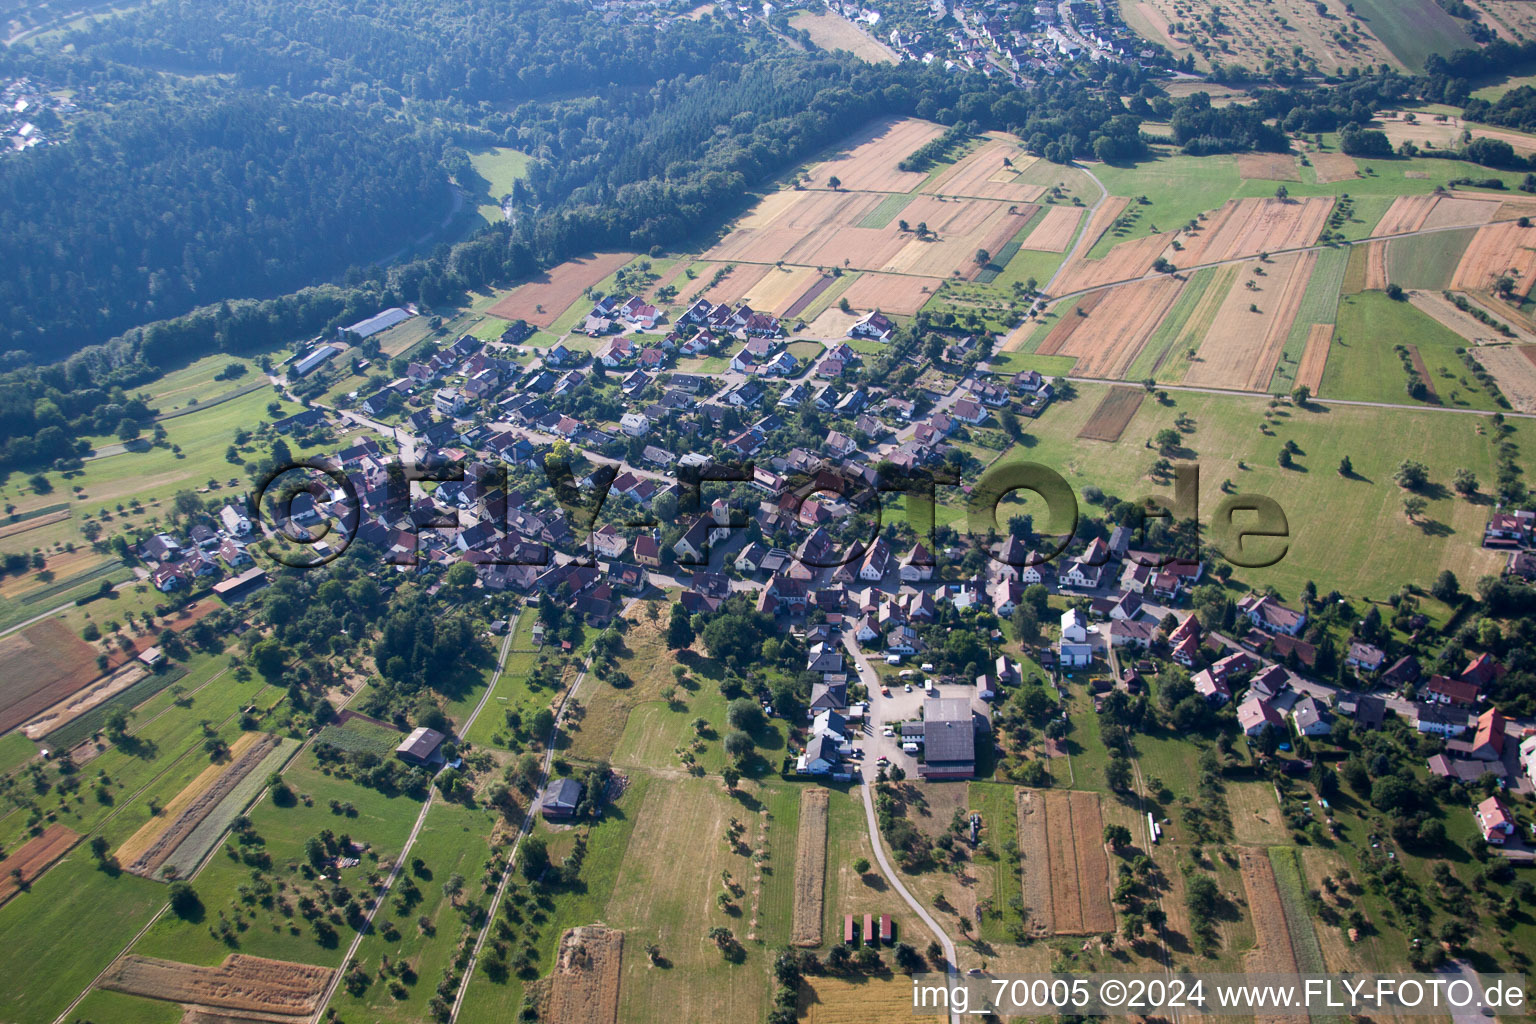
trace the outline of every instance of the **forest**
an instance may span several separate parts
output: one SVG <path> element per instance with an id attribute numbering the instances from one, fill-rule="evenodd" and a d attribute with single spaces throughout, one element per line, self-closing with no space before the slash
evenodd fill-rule
<path id="1" fill-rule="evenodd" d="M 0 326 L 0 347 L 54 357 L 135 325 L 176 315 L 199 305 L 232 297 L 276 295 L 330 276 L 339 269 L 376 260 L 438 223 L 450 207 L 447 180 L 433 137 L 399 121 L 252 94 L 197 94 L 129 103 L 78 124 L 68 144 L 43 147 L 0 163 L 0 303 L 8 312 Z"/>

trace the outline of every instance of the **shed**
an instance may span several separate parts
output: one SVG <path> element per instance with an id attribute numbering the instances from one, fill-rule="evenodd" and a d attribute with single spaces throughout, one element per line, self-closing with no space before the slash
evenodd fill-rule
<path id="1" fill-rule="evenodd" d="M 573 778 L 562 778 L 552 781 L 546 788 L 540 804 L 540 811 L 546 820 L 567 820 L 574 816 L 582 798 L 583 786 Z"/>
<path id="2" fill-rule="evenodd" d="M 872 914 L 866 913 L 863 919 L 863 941 L 868 944 L 872 944 L 876 942 L 876 936 L 875 927 Z"/>
<path id="3" fill-rule="evenodd" d="M 888 912 L 880 916 L 880 938 L 881 942 L 887 945 L 891 945 L 894 940 L 894 934 L 892 918 Z"/>
<path id="4" fill-rule="evenodd" d="M 845 944 L 853 944 L 857 938 L 854 915 L 848 912 L 845 917 L 843 940 Z"/>

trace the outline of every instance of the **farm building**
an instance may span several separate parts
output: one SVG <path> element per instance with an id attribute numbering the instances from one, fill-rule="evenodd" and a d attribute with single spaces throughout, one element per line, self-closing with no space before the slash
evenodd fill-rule
<path id="1" fill-rule="evenodd" d="M 443 733 L 424 727 L 417 727 L 396 749 L 396 754 L 404 761 L 418 765 L 425 765 L 440 758 L 439 749 L 446 737 Z"/>
<path id="2" fill-rule="evenodd" d="M 361 340 L 382 332 L 410 318 L 411 313 L 401 307 L 392 307 L 347 327 L 341 329 L 342 334 L 354 335 Z"/>
<path id="3" fill-rule="evenodd" d="M 330 345 L 323 345 L 312 350 L 293 364 L 294 374 L 299 377 L 306 376 L 337 354 L 340 350 Z"/>
<path id="4" fill-rule="evenodd" d="M 894 932 L 892 919 L 890 914 L 886 913 L 880 916 L 880 941 L 889 946 L 894 940 Z"/>
<path id="5" fill-rule="evenodd" d="M 570 777 L 552 781 L 546 788 L 540 803 L 540 812 L 546 820 L 568 820 L 574 816 L 582 798 L 583 790 L 580 783 Z"/>

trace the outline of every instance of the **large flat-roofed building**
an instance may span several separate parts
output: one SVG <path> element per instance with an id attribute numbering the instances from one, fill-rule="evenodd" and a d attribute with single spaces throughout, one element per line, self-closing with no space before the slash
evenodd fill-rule
<path id="1" fill-rule="evenodd" d="M 446 738 L 443 733 L 424 727 L 417 727 L 396 749 L 396 755 L 410 764 L 425 765 L 439 757 L 439 748 Z"/>
<path id="2" fill-rule="evenodd" d="M 928 779 L 970 779 L 975 774 L 975 742 L 976 722 L 969 698 L 934 698 L 923 701 L 924 762 L 919 768 L 919 776 Z"/>

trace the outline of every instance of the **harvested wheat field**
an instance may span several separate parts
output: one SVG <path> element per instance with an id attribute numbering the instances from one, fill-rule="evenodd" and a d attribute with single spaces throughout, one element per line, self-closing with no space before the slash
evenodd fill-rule
<path id="1" fill-rule="evenodd" d="M 994 132 L 983 145 L 954 164 L 922 189 L 923 193 L 1002 200 L 1014 203 L 1032 203 L 1047 191 L 1044 186 L 1018 182 L 1020 174 L 1039 160 L 1026 152 L 1015 138 Z"/>
<path id="2" fill-rule="evenodd" d="M 809 266 L 843 265 L 845 258 L 856 262 L 860 268 L 868 268 L 886 260 L 908 242 L 909 236 L 900 234 L 898 224 L 882 229 L 862 228 L 857 225 L 884 200 L 879 194 L 809 190 L 772 195 L 759 206 L 772 205 L 766 210 L 756 211 L 703 255 L 707 259 L 726 262 L 773 263 L 780 261 Z M 794 201 L 785 203 L 775 196 L 790 195 Z"/>
<path id="3" fill-rule="evenodd" d="M 801 794 L 795 865 L 795 896 L 791 942 L 795 946 L 812 947 L 820 945 L 822 940 L 828 805 L 828 794 L 824 788 L 805 788 Z"/>
<path id="4" fill-rule="evenodd" d="M 614 1024 L 617 1020 L 624 932 L 597 925 L 570 929 L 562 935 L 555 969 L 548 977 L 541 979 L 533 989 L 540 1007 L 539 1019 L 557 1024 Z"/>
<path id="5" fill-rule="evenodd" d="M 1265 153 L 1254 152 L 1240 154 L 1236 157 L 1239 174 L 1244 179 L 1274 181 L 1301 181 L 1300 167 L 1295 155 L 1288 153 Z"/>
<path id="6" fill-rule="evenodd" d="M 1084 252 L 1090 250 L 1111 227 L 1132 202 L 1129 198 L 1113 196 L 1104 200 L 1097 211 L 1090 219 L 1083 235 L 1082 242 Z"/>
<path id="7" fill-rule="evenodd" d="M 728 305 L 735 305 L 763 279 L 774 268 L 745 264 L 737 264 L 716 283 L 706 288 L 701 295 L 703 299 L 713 304 L 724 303 Z"/>
<path id="8" fill-rule="evenodd" d="M 30 739 L 40 740 L 48 733 L 59 728 L 137 682 L 147 674 L 148 670 L 141 662 L 134 662 L 108 675 L 97 679 L 94 683 L 44 712 L 23 725 L 20 730 Z"/>
<path id="9" fill-rule="evenodd" d="M 1475 354 L 1476 358 L 1495 378 L 1499 387 L 1516 411 L 1536 414 L 1536 346 L 1521 346 L 1491 346 L 1479 348 Z"/>
<path id="10" fill-rule="evenodd" d="M 790 21 L 792 27 L 806 31 L 815 45 L 826 50 L 844 50 L 869 63 L 897 63 L 899 58 L 892 49 L 838 14 L 827 11 L 811 12 L 805 11 L 796 14 Z"/>
<path id="11" fill-rule="evenodd" d="M 1037 349 L 1039 355 L 1067 355 L 1078 358 L 1072 372 L 1078 376 L 1121 379 L 1177 298 L 1185 284 L 1170 275 L 1090 294 L 1079 303 L 1077 311 L 1063 318 Z"/>
<path id="12" fill-rule="evenodd" d="M 800 1024 L 909 1024 L 914 1019 L 912 985 L 901 975 L 848 978 L 824 976 L 805 977 L 800 988 L 797 1013 Z"/>
<path id="13" fill-rule="evenodd" d="M 1387 254 L 1389 242 L 1384 240 L 1378 240 L 1367 243 L 1365 254 L 1365 274 L 1361 290 L 1385 290 L 1389 284 L 1389 276 L 1387 266 Z"/>
<path id="14" fill-rule="evenodd" d="M 807 173 L 813 188 L 825 188 L 830 177 L 837 177 L 843 189 L 884 192 L 910 192 L 925 180 L 928 173 L 900 171 L 897 165 L 916 150 L 944 132 L 942 126 L 929 122 L 911 118 L 876 122 L 852 137 L 830 158 L 811 167 Z"/>
<path id="15" fill-rule="evenodd" d="M 1043 217 L 1021 244 L 1021 249 L 1064 253 L 1071 243 L 1082 216 L 1082 210 L 1076 207 L 1054 206 L 1049 208 Z"/>
<path id="16" fill-rule="evenodd" d="M 152 878 L 177 847 L 266 756 L 278 743 L 277 738 L 267 733 L 245 733 L 231 746 L 229 762 L 212 766 L 180 792 L 158 818 L 142 828 L 119 849 L 118 859 L 132 873 Z"/>
<path id="17" fill-rule="evenodd" d="M 1440 197 L 1424 221 L 1423 228 L 1428 229 L 1454 227 L 1483 226 L 1496 219 L 1502 204 L 1502 200 L 1452 197 Z"/>
<path id="18" fill-rule="evenodd" d="M 846 339 L 848 330 L 859 317 L 856 313 L 845 313 L 835 305 L 826 309 L 811 322 L 806 333 L 809 338 L 834 339 Z"/>
<path id="19" fill-rule="evenodd" d="M 1010 204 L 989 200 L 943 200 L 937 197 L 917 196 L 902 213 L 911 225 L 926 224 L 931 234 L 921 239 L 912 234 L 904 236 L 909 240 L 882 266 L 872 266 L 870 262 L 862 263 L 867 268 L 921 276 L 946 277 L 957 271 L 968 279 L 984 269 L 974 259 L 978 248 L 997 253 L 1024 227 L 1033 211 L 1011 212 Z M 861 265 L 859 254 L 851 254 L 855 266 Z M 881 234 L 892 232 L 887 227 Z"/>
<path id="20" fill-rule="evenodd" d="M 1400 234 L 1420 229 L 1428 217 L 1437 201 L 1437 197 L 1430 194 L 1397 197 L 1371 232 L 1375 236 Z"/>
<path id="21" fill-rule="evenodd" d="M 487 314 L 506 320 L 522 319 L 538 327 L 547 328 L 588 289 L 634 259 L 631 253 L 600 253 L 593 256 L 567 261 L 519 286 L 488 309 Z"/>
<path id="22" fill-rule="evenodd" d="M 1022 897 L 1025 905 L 1026 927 L 1031 935 L 1048 938 L 1055 930 L 1048 845 L 1046 841 L 1046 811 L 1043 791 L 1020 789 L 1015 791 L 1018 814 L 1018 845 L 1021 859 Z"/>
<path id="23" fill-rule="evenodd" d="M 1116 245 L 1101 259 L 1072 259 L 1064 264 L 1052 285 L 1052 292 L 1058 296 L 1115 283 L 1133 281 L 1150 273 L 1156 260 L 1164 253 L 1173 237 L 1172 231 Z"/>
<path id="24" fill-rule="evenodd" d="M 7 667 L 0 681 L 0 733 L 10 730 L 90 684 L 99 674 L 95 664 L 96 650 L 73 633 L 59 619 L 49 618 L 0 640 L 0 663 Z"/>
<path id="25" fill-rule="evenodd" d="M 1230 201 L 1213 214 L 1194 232 L 1179 232 L 1182 251 L 1163 254 L 1178 266 L 1194 266 L 1314 245 L 1325 226 L 1334 201 L 1330 196 L 1303 199 L 1242 199 Z"/>
<path id="26" fill-rule="evenodd" d="M 1462 145 L 1463 131 L 1469 131 L 1474 139 L 1483 138 L 1507 142 L 1519 154 L 1525 155 L 1536 152 L 1536 138 L 1516 132 L 1475 126 L 1464 122 L 1458 117 L 1450 116 L 1443 120 L 1419 120 L 1409 123 L 1400 116 L 1382 116 L 1377 117 L 1380 128 L 1396 148 L 1409 141 L 1427 149 L 1426 143 L 1440 149 L 1455 149 Z"/>
<path id="27" fill-rule="evenodd" d="M 1143 389 L 1117 387 L 1111 389 L 1103 398 L 1077 436 L 1082 439 L 1116 442 L 1135 415 L 1145 394 Z"/>
<path id="28" fill-rule="evenodd" d="M 1042 918 L 1038 895 L 1030 894 L 1030 875 L 1039 873 L 1038 865 L 1032 873 L 1028 862 L 1031 850 L 1038 859 L 1042 850 L 1047 868 L 1046 886 L 1049 894 L 1051 930 L 1058 935 L 1097 934 L 1114 929 L 1108 863 L 1102 840 L 1103 826 L 1097 793 L 1051 790 L 1020 795 L 1020 849 L 1025 858 L 1025 901 L 1032 918 Z"/>
<path id="29" fill-rule="evenodd" d="M 1296 382 L 1297 386 L 1306 386 L 1314 396 L 1320 391 L 1324 371 L 1334 331 L 1334 324 L 1314 324 L 1310 329 L 1305 349 L 1297 371 Z"/>
<path id="30" fill-rule="evenodd" d="M 887 314 L 913 315 L 937 292 L 942 282 L 939 278 L 928 278 L 889 274 L 865 273 L 849 285 L 842 295 L 854 309 L 866 311 L 878 309 Z"/>
<path id="31" fill-rule="evenodd" d="M 753 309 L 781 316 L 794 302 L 802 292 L 821 276 L 813 267 L 772 267 L 742 297 Z"/>
<path id="32" fill-rule="evenodd" d="M 1229 290 L 1212 327 L 1199 346 L 1197 358 L 1186 370 L 1184 384 L 1257 392 L 1266 391 L 1298 313 L 1318 255 L 1311 251 L 1274 258 L 1268 265 L 1264 279 L 1246 278 L 1263 282 L 1255 292 L 1239 286 Z"/>
<path id="33" fill-rule="evenodd" d="M 123 955 L 103 976 L 98 986 L 111 991 L 203 1007 L 298 1017 L 315 1014 L 333 973 L 330 968 L 232 953 L 218 967 L 205 967 L 138 955 Z"/>
<path id="34" fill-rule="evenodd" d="M 1263 848 L 1241 847 L 1238 851 L 1240 871 L 1247 897 L 1248 908 L 1255 934 L 1255 947 L 1244 955 L 1245 970 L 1250 974 L 1271 973 L 1295 974 L 1298 969 L 1280 896 L 1267 852 Z"/>
<path id="35" fill-rule="evenodd" d="M 1536 268 L 1536 231 L 1519 227 L 1517 223 L 1505 222 L 1482 227 L 1473 238 L 1454 274 L 1451 285 L 1451 290 L 1492 291 L 1500 277 L 1508 276 L 1514 279 L 1513 294 L 1524 298 L 1531 289 Z"/>
<path id="36" fill-rule="evenodd" d="M 1317 182 L 1321 184 L 1353 179 L 1359 177 L 1358 166 L 1352 156 L 1336 152 L 1310 154 L 1309 159 L 1315 169 Z"/>
<path id="37" fill-rule="evenodd" d="M 54 824 L 19 847 L 7 857 L 0 861 L 0 904 L 8 900 L 21 888 L 13 872 L 19 871 L 21 885 L 29 884 L 41 875 L 79 840 L 79 834 L 63 825 Z"/>

